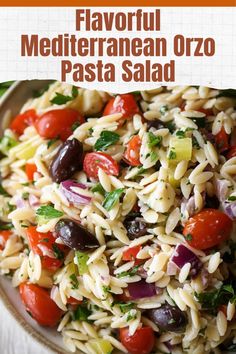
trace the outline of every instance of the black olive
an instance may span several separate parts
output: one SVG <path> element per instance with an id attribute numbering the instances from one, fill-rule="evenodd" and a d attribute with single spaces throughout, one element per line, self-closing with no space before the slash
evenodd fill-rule
<path id="1" fill-rule="evenodd" d="M 83 150 L 83 144 L 76 139 L 74 137 L 72 140 L 68 140 L 63 143 L 56 155 L 51 163 L 49 170 L 53 181 L 59 183 L 65 180 L 70 178 L 75 172 L 82 169 Z"/>
<path id="2" fill-rule="evenodd" d="M 148 130 L 152 128 L 158 129 L 162 129 L 165 128 L 164 123 L 157 119 L 155 120 L 147 121 L 147 128 Z"/>
<path id="3" fill-rule="evenodd" d="M 217 196 L 213 196 L 211 197 L 206 194 L 205 201 L 205 208 L 209 208 L 218 209 L 220 204 L 219 200 L 218 200 Z"/>
<path id="4" fill-rule="evenodd" d="M 145 235 L 147 234 L 147 225 L 142 219 L 138 218 L 132 219 L 128 218 L 124 220 L 124 225 L 127 231 L 127 234 L 130 239 L 134 239 Z"/>
<path id="5" fill-rule="evenodd" d="M 149 318 L 161 329 L 165 331 L 180 332 L 184 331 L 187 324 L 187 317 L 185 313 L 180 310 L 177 306 L 172 306 L 168 304 L 164 304 L 166 305 L 163 305 L 159 308 L 151 309 L 147 311 L 148 315 Z"/>
<path id="6" fill-rule="evenodd" d="M 92 234 L 85 228 L 79 224 L 71 220 L 67 219 L 62 219 L 56 224 L 55 229 L 55 233 L 69 248 L 82 251 L 86 251 L 94 249 L 100 246 L 97 240 L 93 234 Z"/>

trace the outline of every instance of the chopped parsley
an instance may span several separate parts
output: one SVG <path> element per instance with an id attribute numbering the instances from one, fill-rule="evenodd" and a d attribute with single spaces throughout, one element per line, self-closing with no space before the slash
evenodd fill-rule
<path id="1" fill-rule="evenodd" d="M 75 275 L 74 273 L 69 276 L 69 277 L 71 281 L 72 289 L 75 290 L 73 289 L 78 289 L 79 285 L 79 282 L 77 278 L 76 273 Z"/>
<path id="2" fill-rule="evenodd" d="M 162 138 L 161 136 L 157 136 L 151 132 L 148 132 L 148 144 L 149 148 L 151 148 L 155 146 L 159 147 L 161 146 Z"/>
<path id="3" fill-rule="evenodd" d="M 14 225 L 13 227 L 13 224 L 9 222 L 10 223 L 0 221 L 0 228 L 1 232 L 3 230 L 8 230 L 13 229 Z"/>
<path id="4" fill-rule="evenodd" d="M 0 183 L 0 195 L 2 195 L 6 197 L 9 197 L 10 196 L 7 192 Z"/>
<path id="5" fill-rule="evenodd" d="M 28 200 L 29 196 L 29 192 L 24 192 L 22 193 L 22 197 L 24 200 Z"/>
<path id="6" fill-rule="evenodd" d="M 185 238 L 187 241 L 191 241 L 192 239 L 192 235 L 191 234 L 187 234 L 185 237 Z"/>
<path id="7" fill-rule="evenodd" d="M 166 128 L 168 128 L 171 133 L 173 133 L 175 129 L 175 125 L 173 120 L 171 121 L 170 121 L 166 123 L 165 124 Z"/>
<path id="8" fill-rule="evenodd" d="M 197 149 L 198 151 L 200 148 L 200 146 L 196 138 L 193 136 L 192 139 L 192 143 L 193 147 Z"/>
<path id="9" fill-rule="evenodd" d="M 78 121 L 74 122 L 71 127 L 71 128 L 73 132 L 79 127 L 81 123 Z"/>
<path id="10" fill-rule="evenodd" d="M 103 285 L 102 287 L 104 292 L 107 293 L 109 293 L 111 291 L 111 287 L 109 286 L 107 286 Z"/>
<path id="11" fill-rule="evenodd" d="M 227 200 L 230 201 L 236 201 L 236 196 L 229 196 Z"/>
<path id="12" fill-rule="evenodd" d="M 176 132 L 176 136 L 180 139 L 185 138 L 185 131 L 179 130 Z"/>
<path id="13" fill-rule="evenodd" d="M 47 142 L 47 149 L 48 149 L 53 145 L 54 145 L 55 142 L 59 140 L 59 136 L 56 137 L 52 139 Z"/>
<path id="14" fill-rule="evenodd" d="M 171 160 L 176 159 L 177 156 L 175 151 L 171 150 L 170 149 L 168 156 L 169 159 Z"/>
<path id="15" fill-rule="evenodd" d="M 126 318 L 127 322 L 128 322 L 137 318 L 135 313 L 134 315 L 129 312 Z"/>
<path id="16" fill-rule="evenodd" d="M 119 188 L 121 189 L 117 189 L 111 192 L 107 193 L 105 199 L 103 203 L 103 207 L 108 211 L 110 211 L 113 207 L 119 200 L 119 199 L 124 192 L 124 188 Z"/>
<path id="17" fill-rule="evenodd" d="M 236 302 L 236 293 L 232 285 L 230 284 L 225 284 L 227 285 L 222 285 L 219 289 L 207 292 L 200 293 L 196 293 L 194 294 L 197 300 L 201 305 L 203 309 L 212 310 L 217 310 L 220 305 L 227 304 L 229 300 L 232 304 Z"/>
<path id="18" fill-rule="evenodd" d="M 61 217 L 62 215 L 63 217 L 63 212 L 60 211 L 56 209 L 53 206 L 49 205 L 45 205 L 47 206 L 42 206 L 36 210 L 36 212 L 37 220 L 39 224 L 43 224 L 47 222 L 52 219 Z"/>
<path id="19" fill-rule="evenodd" d="M 150 154 L 150 158 L 151 162 L 153 162 L 157 160 L 158 158 L 158 154 L 154 151 L 153 150 Z"/>
<path id="20" fill-rule="evenodd" d="M 120 309 L 123 314 L 127 313 L 129 311 L 134 308 L 134 306 L 135 304 L 131 302 L 123 302 L 115 301 L 112 303 L 112 307 L 116 305 L 119 306 Z"/>
<path id="21" fill-rule="evenodd" d="M 51 100 L 49 101 L 52 103 L 57 105 L 61 105 L 66 104 L 66 103 L 71 101 L 77 97 L 78 95 L 78 88 L 74 86 L 72 87 L 71 96 L 68 95 L 64 95 L 60 93 L 56 92 L 56 96 Z"/>
<path id="22" fill-rule="evenodd" d="M 117 274 L 117 277 L 120 278 L 128 276 L 129 277 L 136 275 L 137 272 L 139 268 L 139 265 L 136 266 L 132 268 L 132 269 L 128 271 L 124 271 L 120 273 Z"/>
<path id="23" fill-rule="evenodd" d="M 118 142 L 120 137 L 117 133 L 109 131 L 102 131 L 101 135 L 100 136 L 97 140 L 94 146 L 95 150 L 98 151 L 103 151 L 107 150 L 108 147 Z"/>
<path id="24" fill-rule="evenodd" d="M 94 194 L 96 192 L 104 196 L 105 196 L 106 192 L 100 183 L 96 184 L 94 187 L 93 186 L 91 190 Z"/>
<path id="25" fill-rule="evenodd" d="M 162 105 L 164 106 L 161 106 L 159 110 L 161 114 L 161 115 L 165 115 L 165 114 L 169 109 L 167 105 Z"/>
<path id="26" fill-rule="evenodd" d="M 88 318 L 92 313 L 88 308 L 82 305 L 80 305 L 80 307 L 79 305 L 74 313 L 73 311 L 72 318 L 75 322 L 76 320 L 83 321 L 88 321 Z"/>
<path id="27" fill-rule="evenodd" d="M 62 260 L 64 259 L 64 252 L 59 248 L 57 244 L 53 244 L 52 247 L 54 255 L 57 259 Z"/>

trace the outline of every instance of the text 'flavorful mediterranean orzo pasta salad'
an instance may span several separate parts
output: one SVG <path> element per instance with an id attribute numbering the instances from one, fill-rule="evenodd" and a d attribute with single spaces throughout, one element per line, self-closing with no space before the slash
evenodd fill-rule
<path id="1" fill-rule="evenodd" d="M 0 267 L 2 273 L 12 277 L 13 286 L 18 287 L 22 301 L 30 315 L 42 326 L 57 326 L 67 348 L 72 352 L 79 350 L 86 354 L 106 354 L 121 352 L 133 354 L 166 353 L 217 354 L 227 350 L 236 351 L 236 271 L 235 267 L 236 237 L 233 233 L 233 224 L 236 214 L 236 98 L 234 89 L 222 91 L 205 87 L 190 86 L 162 87 L 155 90 L 118 95 L 76 88 L 70 85 L 54 82 L 42 93 L 26 102 L 20 113 L 9 122 L 0 143 L 2 158 L 0 162 L 1 178 Z"/>

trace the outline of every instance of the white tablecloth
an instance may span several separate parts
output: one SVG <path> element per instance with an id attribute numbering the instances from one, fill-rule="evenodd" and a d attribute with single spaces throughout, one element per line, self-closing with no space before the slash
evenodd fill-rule
<path id="1" fill-rule="evenodd" d="M 0 353 L 3 354 L 51 354 L 51 351 L 48 350 L 43 346 L 38 343 L 32 338 L 22 329 L 9 312 L 5 308 L 1 301 L 0 304 Z"/>

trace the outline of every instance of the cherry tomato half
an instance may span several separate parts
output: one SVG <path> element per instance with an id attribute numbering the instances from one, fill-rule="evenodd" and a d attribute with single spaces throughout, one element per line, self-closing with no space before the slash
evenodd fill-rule
<path id="1" fill-rule="evenodd" d="M 34 179 L 34 173 L 37 172 L 37 166 L 35 164 L 31 163 L 26 163 L 25 171 L 28 179 L 29 181 L 33 181 Z"/>
<path id="2" fill-rule="evenodd" d="M 124 155 L 125 160 L 127 161 L 129 165 L 134 166 L 138 166 L 141 164 L 140 161 L 140 154 L 141 140 L 139 136 L 138 135 L 134 135 L 129 141 Z"/>
<path id="3" fill-rule="evenodd" d="M 150 327 L 142 327 L 138 329 L 137 329 L 134 335 L 130 336 L 128 328 L 121 328 L 120 331 L 120 338 L 122 343 L 129 352 L 131 354 L 149 354 L 152 350 L 154 346 L 155 340 L 154 332 L 152 328 Z"/>
<path id="4" fill-rule="evenodd" d="M 40 116 L 35 123 L 35 127 L 39 135 L 43 137 L 48 139 L 52 139 L 57 137 L 64 141 L 72 134 L 73 129 L 73 125 L 76 123 L 81 124 L 85 122 L 84 118 L 78 111 L 68 108 L 63 109 L 57 109 L 49 111 Z"/>
<path id="5" fill-rule="evenodd" d="M 136 257 L 138 253 L 141 249 L 143 247 L 139 246 L 133 246 L 135 247 L 128 248 L 128 249 L 124 251 L 122 258 L 123 261 L 135 261 L 135 265 L 137 265 L 144 262 L 143 261 L 142 259 L 136 259 Z"/>
<path id="6" fill-rule="evenodd" d="M 38 117 L 35 110 L 34 109 L 30 109 L 30 110 L 18 115 L 14 118 L 10 124 L 10 129 L 11 129 L 15 132 L 20 135 L 22 135 L 26 127 L 33 125 L 38 118 Z"/>
<path id="7" fill-rule="evenodd" d="M 189 245 L 197 249 L 203 250 L 211 248 L 218 245 L 229 238 L 232 228 L 233 223 L 231 219 L 224 213 L 218 210 L 214 209 L 205 209 L 192 217 L 188 220 L 184 228 L 183 233 Z"/>
<path id="8" fill-rule="evenodd" d="M 119 121 L 123 123 L 126 119 L 132 118 L 134 114 L 139 113 L 140 111 L 136 101 L 135 100 L 134 96 L 131 94 L 120 94 L 122 95 L 118 95 L 114 98 L 110 99 L 108 103 L 106 105 L 103 114 L 104 116 L 113 114 L 118 113 L 122 113 L 122 119 Z"/>
<path id="9" fill-rule="evenodd" d="M 82 300 L 78 300 L 72 297 L 68 297 L 70 298 L 67 298 L 67 303 L 73 305 L 78 305 L 82 303 L 83 301 Z"/>
<path id="10" fill-rule="evenodd" d="M 66 246 L 55 243 L 55 239 L 52 233 L 50 232 L 45 233 L 41 233 L 36 230 L 36 226 L 31 226 L 27 228 L 26 233 L 29 243 L 30 249 L 36 254 L 41 255 L 42 267 L 49 270 L 53 271 L 57 270 L 63 263 L 64 257 L 63 257 L 66 250 Z"/>
<path id="11" fill-rule="evenodd" d="M 13 233 L 9 230 L 4 230 L 0 231 L 0 250 L 3 250 L 7 241 L 12 234 Z"/>
<path id="12" fill-rule="evenodd" d="M 110 175 L 118 176 L 119 174 L 119 167 L 116 161 L 109 155 L 105 153 L 99 152 L 86 153 L 83 164 L 83 169 L 87 175 L 88 177 L 97 179 L 98 177 L 98 172 L 99 168 L 103 169 L 105 173 L 109 174 Z"/>
<path id="13" fill-rule="evenodd" d="M 22 283 L 19 287 L 21 299 L 24 304 L 26 309 L 39 324 L 43 326 L 47 326 L 51 327 L 56 326 L 62 316 L 63 312 L 50 297 L 49 292 L 45 289 L 37 285 L 28 283 Z"/>
<path id="14" fill-rule="evenodd" d="M 229 136 L 226 132 L 224 128 L 222 127 L 220 131 L 220 132 L 215 135 L 215 140 L 217 148 L 219 152 L 223 152 L 229 149 Z"/>
<path id="15" fill-rule="evenodd" d="M 229 159 L 233 157 L 236 157 L 236 144 L 235 146 L 231 146 L 229 151 L 228 151 L 226 155 L 227 159 Z"/>

